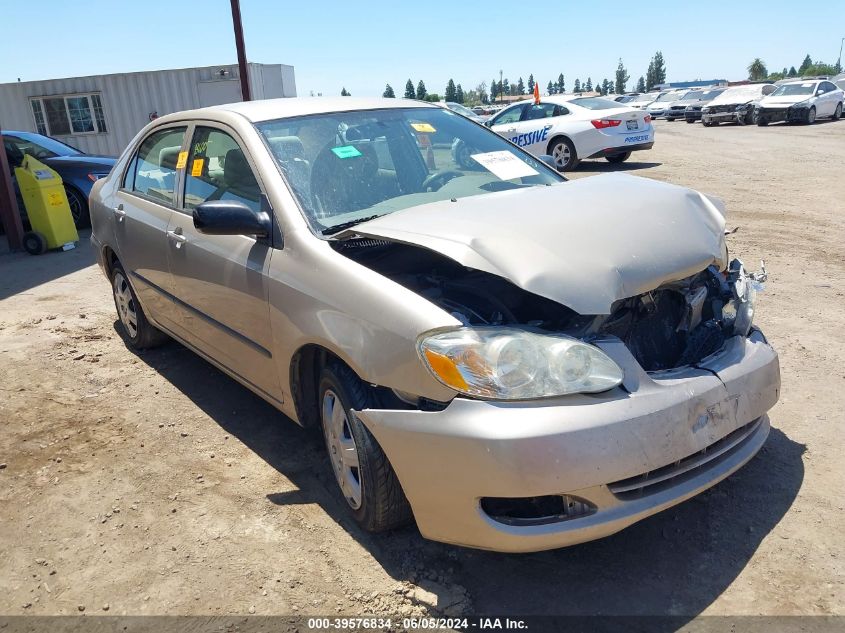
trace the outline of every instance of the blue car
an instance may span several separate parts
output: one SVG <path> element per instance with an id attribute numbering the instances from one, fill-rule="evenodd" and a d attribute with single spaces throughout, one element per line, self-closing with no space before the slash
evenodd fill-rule
<path id="1" fill-rule="evenodd" d="M 88 198 L 93 183 L 109 173 L 116 160 L 114 157 L 89 155 L 71 146 L 52 138 L 35 133 L 20 131 L 2 131 L 3 142 L 14 180 L 14 167 L 21 165 L 25 154 L 29 154 L 57 172 L 63 180 L 71 212 L 77 228 L 84 228 L 90 225 Z M 16 181 L 15 189 L 20 209 L 24 211 Z"/>

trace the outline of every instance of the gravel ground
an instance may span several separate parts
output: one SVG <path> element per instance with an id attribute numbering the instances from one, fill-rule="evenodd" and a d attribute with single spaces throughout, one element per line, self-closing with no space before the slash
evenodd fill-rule
<path id="1" fill-rule="evenodd" d="M 762 452 L 740 472 L 701 496 L 603 540 L 558 551 L 516 556 L 461 549 L 425 541 L 414 528 L 376 537 L 361 532 L 346 516 L 318 439 L 299 428 L 255 396 L 176 343 L 135 356 L 117 334 L 109 287 L 87 247 L 40 257 L 0 254 L 0 505 L 0 614 L 402 614 L 495 612 L 513 614 L 845 614 L 842 436 L 845 417 L 845 206 L 845 122 L 798 126 L 707 128 L 659 121 L 656 147 L 621 166 L 588 160 L 572 178 L 618 170 L 693 187 L 723 198 L 728 206 L 731 251 L 752 265 L 764 257 L 771 276 L 755 317 L 782 356 L 783 398 L 771 413 L 773 430 Z"/>

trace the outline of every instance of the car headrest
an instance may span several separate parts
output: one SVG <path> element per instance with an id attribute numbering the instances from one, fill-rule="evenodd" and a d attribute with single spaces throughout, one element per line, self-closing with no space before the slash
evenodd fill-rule
<path id="1" fill-rule="evenodd" d="M 267 139 L 272 151 L 279 160 L 286 161 L 291 161 L 297 159 L 305 159 L 305 154 L 304 147 L 301 140 L 296 136 L 282 136 L 280 137 L 274 137 Z"/>
<path id="2" fill-rule="evenodd" d="M 159 164 L 162 169 L 176 170 L 176 167 L 179 153 L 181 149 L 178 145 L 174 147 L 170 147 L 162 148 L 159 153 Z"/>
<path id="3" fill-rule="evenodd" d="M 224 164 L 224 180 L 227 185 L 243 185 L 247 183 L 254 182 L 254 177 L 248 163 L 245 158 L 243 151 L 239 148 L 233 148 L 226 153 Z"/>

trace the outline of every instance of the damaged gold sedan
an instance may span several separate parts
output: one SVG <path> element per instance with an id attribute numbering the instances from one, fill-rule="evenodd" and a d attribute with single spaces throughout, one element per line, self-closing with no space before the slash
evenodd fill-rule
<path id="1" fill-rule="evenodd" d="M 761 280 L 727 257 L 722 204 L 689 189 L 621 174 L 567 181 L 556 171 L 487 129 L 447 110 L 411 100 L 280 99 L 229 105 L 163 116 L 143 129 L 91 195 L 92 243 L 112 287 L 126 338 L 138 349 L 176 338 L 304 426 L 321 428 L 340 493 L 353 516 L 366 530 L 381 531 L 415 520 L 424 537 L 460 545 L 512 552 L 555 548 L 605 536 L 711 487 L 743 465 L 760 449 L 770 429 L 766 413 L 777 401 L 780 381 L 777 355 L 753 323 L 755 287 Z M 456 143 L 467 149 L 458 162 L 452 150 Z"/>

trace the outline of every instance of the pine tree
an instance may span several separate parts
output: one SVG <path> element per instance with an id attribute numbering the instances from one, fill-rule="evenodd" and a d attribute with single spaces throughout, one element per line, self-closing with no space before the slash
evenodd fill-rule
<path id="1" fill-rule="evenodd" d="M 548 82 L 547 89 L 547 93 L 550 95 L 556 94 L 556 87 L 551 80 Z"/>
<path id="2" fill-rule="evenodd" d="M 626 68 L 624 66 L 620 57 L 618 65 L 616 72 L 615 81 L 615 86 L 617 90 L 620 94 L 625 92 L 627 83 L 630 78 Z"/>
<path id="3" fill-rule="evenodd" d="M 509 81 L 506 77 L 502 83 L 501 82 L 500 89 L 501 93 L 506 96 L 511 94 L 510 86 Z"/>
<path id="4" fill-rule="evenodd" d="M 522 77 L 519 77 L 517 85 L 517 95 L 521 95 L 525 94 L 525 85 L 524 85 Z"/>
<path id="5" fill-rule="evenodd" d="M 388 98 L 395 98 L 395 94 L 393 88 L 389 85 L 391 84 L 386 84 L 386 87 L 384 92 L 383 93 L 383 97 Z"/>
<path id="6" fill-rule="evenodd" d="M 411 79 L 408 79 L 405 89 L 404 98 L 409 99 L 416 99 L 416 95 L 413 83 L 412 83 Z"/>
<path id="7" fill-rule="evenodd" d="M 657 51 L 654 56 L 654 77 L 656 85 L 665 83 L 666 79 L 666 68 L 663 56 L 661 51 Z"/>
<path id="8" fill-rule="evenodd" d="M 576 93 L 582 92 L 581 91 L 580 79 L 576 78 L 574 85 L 573 92 Z"/>
<path id="9" fill-rule="evenodd" d="M 532 73 L 531 75 L 530 73 L 527 84 L 527 89 L 529 94 L 533 94 L 535 85 L 535 81 Z"/>
<path id="10" fill-rule="evenodd" d="M 451 77 L 448 81 L 445 91 L 444 97 L 445 101 L 449 102 L 453 102 L 457 101 L 456 87 L 452 78 Z"/>
<path id="11" fill-rule="evenodd" d="M 591 77 L 588 77 L 588 78 L 584 86 L 584 91 L 587 92 L 591 92 L 593 91 L 593 87 Z"/>
<path id="12" fill-rule="evenodd" d="M 565 88 L 564 75 L 561 73 L 558 78 L 556 86 L 557 88 L 557 93 L 562 94 L 565 92 Z"/>
<path id="13" fill-rule="evenodd" d="M 463 90 L 461 84 L 457 84 L 456 91 L 456 99 L 457 103 L 463 104 L 465 100 L 465 95 Z"/>
<path id="14" fill-rule="evenodd" d="M 813 66 L 813 61 L 808 53 L 804 60 L 798 69 L 797 74 L 800 75 L 804 75 L 809 67 Z"/>
<path id="15" fill-rule="evenodd" d="M 608 88 L 608 93 L 613 94 L 615 94 L 614 83 L 613 81 L 609 81 Z"/>
<path id="16" fill-rule="evenodd" d="M 791 66 L 788 71 L 787 76 L 791 78 L 795 77 L 799 74 L 798 73 L 795 67 Z"/>
<path id="17" fill-rule="evenodd" d="M 609 89 L 609 83 L 607 79 L 606 78 L 602 81 L 601 88 L 601 92 L 603 96 L 604 96 L 608 95 Z"/>
<path id="18" fill-rule="evenodd" d="M 419 80 L 416 91 L 416 98 L 420 100 L 426 100 L 427 91 L 423 80 Z"/>
<path id="19" fill-rule="evenodd" d="M 351 93 L 348 92 L 345 87 L 343 87 L 341 92 L 341 96 L 351 96 Z"/>
<path id="20" fill-rule="evenodd" d="M 652 59 L 649 64 L 646 75 L 646 90 L 647 92 L 652 90 L 656 82 L 655 79 L 654 60 Z"/>
<path id="21" fill-rule="evenodd" d="M 490 101 L 494 103 L 498 95 L 498 82 L 494 79 L 490 85 Z"/>
<path id="22" fill-rule="evenodd" d="M 638 92 L 642 93 L 646 92 L 645 78 L 641 75 L 637 83 L 636 90 Z"/>

